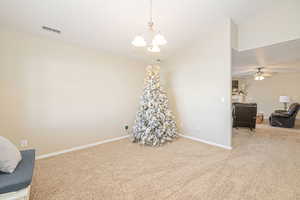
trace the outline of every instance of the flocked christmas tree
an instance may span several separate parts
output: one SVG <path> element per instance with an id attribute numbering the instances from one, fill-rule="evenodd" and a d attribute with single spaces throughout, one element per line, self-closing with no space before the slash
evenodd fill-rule
<path id="1" fill-rule="evenodd" d="M 151 66 L 146 67 L 146 73 L 145 84 L 144 88 L 143 93 L 140 99 L 140 107 L 137 113 L 135 123 L 133 127 L 133 142 L 154 146 L 158 146 L 166 142 L 170 141 L 177 136 L 177 132 L 176 125 L 174 118 L 171 112 L 168 107 L 168 99 L 166 93 L 160 85 L 159 66 Z"/>

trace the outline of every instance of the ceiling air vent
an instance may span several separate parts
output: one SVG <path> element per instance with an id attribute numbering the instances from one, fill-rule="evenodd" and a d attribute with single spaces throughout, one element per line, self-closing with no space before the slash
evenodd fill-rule
<path id="1" fill-rule="evenodd" d="M 45 26 L 42 26 L 42 30 L 43 29 L 47 31 L 53 32 L 59 34 L 62 32 L 60 30 L 49 27 Z"/>

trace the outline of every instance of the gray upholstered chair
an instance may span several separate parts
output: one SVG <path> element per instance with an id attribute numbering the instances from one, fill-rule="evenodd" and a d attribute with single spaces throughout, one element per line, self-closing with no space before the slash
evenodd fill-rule
<path id="1" fill-rule="evenodd" d="M 0 172 L 0 199 L 19 200 L 29 200 L 30 189 L 30 185 L 32 180 L 34 166 L 35 160 L 35 150 L 24 150 L 26 151 L 21 151 L 22 159 L 17 167 L 13 173 L 11 174 L 4 173 Z"/>

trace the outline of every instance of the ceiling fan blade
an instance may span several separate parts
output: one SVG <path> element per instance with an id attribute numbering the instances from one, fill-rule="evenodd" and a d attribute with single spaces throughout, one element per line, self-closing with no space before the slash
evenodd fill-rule
<path id="1" fill-rule="evenodd" d="M 233 75 L 247 75 L 256 73 L 258 71 L 256 69 L 252 69 L 242 70 L 235 70 L 235 68 L 232 72 Z"/>
<path id="2" fill-rule="evenodd" d="M 300 67 L 299 68 L 300 64 L 300 60 L 298 61 L 297 61 L 289 63 L 273 64 L 267 65 L 266 68 L 273 69 L 291 69 L 291 68 L 295 69 L 299 69 Z"/>
<path id="3" fill-rule="evenodd" d="M 295 72 L 300 72 L 300 69 L 291 69 L 287 68 L 285 69 L 281 69 L 277 68 L 279 69 L 267 69 L 263 71 L 266 72 L 278 72 L 282 73 Z"/>
<path id="4" fill-rule="evenodd" d="M 258 71 L 256 70 L 260 67 L 258 66 L 251 65 L 249 66 L 243 66 L 237 67 L 233 67 L 233 70 L 240 71 L 247 70 L 251 70 Z"/>
<path id="5" fill-rule="evenodd" d="M 256 72 L 251 72 L 253 71 L 249 72 L 233 72 L 232 75 L 235 76 L 249 76 L 254 74 Z"/>
<path id="6" fill-rule="evenodd" d="M 263 76 L 266 77 L 272 77 L 274 75 L 270 73 L 263 73 Z"/>

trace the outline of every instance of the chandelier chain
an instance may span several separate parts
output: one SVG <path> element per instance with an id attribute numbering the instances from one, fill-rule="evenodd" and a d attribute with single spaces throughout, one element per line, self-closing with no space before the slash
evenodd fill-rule
<path id="1" fill-rule="evenodd" d="M 150 0 L 150 23 L 153 23 L 152 8 L 152 0 Z"/>

